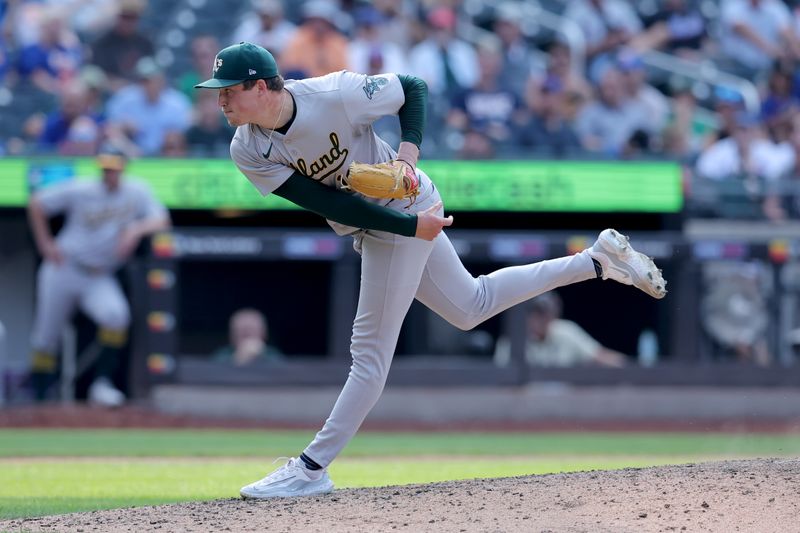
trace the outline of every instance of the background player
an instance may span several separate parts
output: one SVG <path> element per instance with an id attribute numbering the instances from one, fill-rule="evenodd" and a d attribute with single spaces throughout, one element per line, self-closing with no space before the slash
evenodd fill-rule
<path id="1" fill-rule="evenodd" d="M 125 157 L 113 149 L 104 149 L 97 159 L 102 175 L 102 180 L 74 180 L 50 186 L 33 195 L 28 206 L 29 220 L 37 248 L 43 259 L 37 278 L 36 313 L 31 340 L 33 351 L 30 380 L 37 400 L 44 400 L 57 377 L 58 364 L 57 357 L 58 342 L 63 328 L 78 306 L 98 325 L 97 342 L 101 349 L 97 361 L 94 380 L 89 389 L 89 401 L 109 406 L 118 406 L 124 402 L 124 395 L 112 385 L 112 377 L 118 363 L 120 350 L 126 342 L 130 315 L 128 303 L 114 273 L 135 250 L 143 237 L 171 226 L 168 213 L 143 184 L 122 179 L 126 163 Z M 51 233 L 48 218 L 61 212 L 65 215 L 64 226 L 55 239 Z"/>
<path id="2" fill-rule="evenodd" d="M 359 301 L 351 341 L 352 366 L 345 385 L 325 425 L 302 454 L 263 479 L 241 488 L 242 497 L 262 498 L 327 493 L 334 487 L 325 469 L 352 438 L 382 392 L 403 320 L 414 297 L 460 329 L 470 329 L 505 309 L 556 287 L 599 277 L 632 284 L 658 299 L 666 294 L 664 279 L 651 260 L 631 249 L 626 238 L 613 230 L 604 230 L 593 247 L 572 256 L 502 269 L 477 279 L 467 272 L 442 229 L 452 224 L 452 217 L 442 217 L 442 204 L 437 189 L 425 173 L 416 168 L 425 120 L 427 89 L 423 81 L 411 76 L 391 74 L 367 76 L 344 71 L 305 80 L 284 82 L 269 51 L 247 42 L 225 48 L 214 58 L 213 77 L 196 87 L 219 89 L 218 102 L 229 123 L 238 127 L 231 144 L 231 159 L 264 196 L 272 192 L 325 217 L 339 235 L 351 235 L 362 258 Z M 406 168 L 419 192 L 416 201 L 371 199 L 339 190 L 350 162 L 380 163 L 393 160 Z M 398 114 L 402 140 L 397 153 L 374 133 L 371 124 L 380 116 Z"/>

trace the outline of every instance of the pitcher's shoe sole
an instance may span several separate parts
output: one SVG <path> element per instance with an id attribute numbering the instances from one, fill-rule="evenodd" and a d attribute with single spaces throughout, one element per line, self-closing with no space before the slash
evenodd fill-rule
<path id="1" fill-rule="evenodd" d="M 630 244 L 628 237 L 612 229 L 607 229 L 601 232 L 597 240 L 589 250 L 589 254 L 600 263 L 603 270 L 603 279 L 611 279 L 627 285 L 633 285 L 653 297 L 659 299 L 663 298 L 667 293 L 665 280 L 662 275 L 662 271 L 658 269 L 652 259 L 634 249 Z"/>

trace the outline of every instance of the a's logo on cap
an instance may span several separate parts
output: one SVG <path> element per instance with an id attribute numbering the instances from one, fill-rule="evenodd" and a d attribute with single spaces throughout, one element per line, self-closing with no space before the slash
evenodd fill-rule
<path id="1" fill-rule="evenodd" d="M 213 72 L 216 73 L 223 63 L 223 59 L 219 58 L 215 58 L 215 64 L 214 62 Z"/>
<path id="2" fill-rule="evenodd" d="M 256 70 L 252 69 L 249 69 L 248 75 L 252 75 L 256 74 Z"/>

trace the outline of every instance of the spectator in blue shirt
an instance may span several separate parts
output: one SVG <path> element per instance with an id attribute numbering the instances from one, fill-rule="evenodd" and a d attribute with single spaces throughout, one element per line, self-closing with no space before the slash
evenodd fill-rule
<path id="1" fill-rule="evenodd" d="M 636 147 L 646 144 L 646 134 L 651 118 L 642 106 L 638 105 L 624 92 L 622 75 L 616 68 L 609 67 L 602 76 L 598 89 L 598 100 L 589 103 L 582 108 L 576 119 L 575 127 L 584 149 L 591 152 L 609 157 L 620 157 L 627 151 L 633 140 Z"/>
<path id="2" fill-rule="evenodd" d="M 61 93 L 59 108 L 46 117 L 43 131 L 39 140 L 40 148 L 47 152 L 57 152 L 64 155 L 80 155 L 87 156 L 95 154 L 102 138 L 103 125 L 101 117 L 91 113 L 88 106 L 89 102 L 87 87 L 76 80 Z"/>
<path id="3" fill-rule="evenodd" d="M 57 11 L 52 10 L 47 12 L 41 23 L 38 41 L 21 49 L 17 59 L 17 69 L 22 79 L 30 79 L 39 89 L 51 93 L 57 93 L 77 74 L 82 62 L 82 56 L 81 45 L 77 37 L 72 31 L 65 27 Z"/>
<path id="4" fill-rule="evenodd" d="M 539 155 L 549 157 L 564 157 L 581 152 L 581 143 L 576 133 L 568 112 L 570 99 L 581 98 L 578 93 L 568 93 L 562 85 L 561 80 L 555 76 L 550 76 L 541 84 L 538 103 L 538 107 L 529 106 L 530 115 L 516 136 L 521 144 Z"/>
<path id="5" fill-rule="evenodd" d="M 8 50 L 6 42 L 6 37 L 2 31 L 0 31 L 0 82 L 1 84 L 4 80 L 9 67 Z M 0 28 L 5 28 L 7 23 L 8 3 L 4 1 L 0 1 Z"/>
<path id="6" fill-rule="evenodd" d="M 118 138 L 120 133 L 124 135 L 135 144 L 137 150 L 141 155 L 152 156 L 161 153 L 165 138 L 169 132 L 184 132 L 191 126 L 191 104 L 187 96 L 175 89 L 168 86 L 164 74 L 153 58 L 146 57 L 138 61 L 136 69 L 139 79 L 138 83 L 132 84 L 121 89 L 109 99 L 107 108 L 109 128 L 113 130 L 114 136 Z"/>
<path id="7" fill-rule="evenodd" d="M 499 43 L 488 39 L 480 44 L 478 50 L 479 78 L 474 87 L 462 90 L 453 98 L 451 111 L 448 120 L 450 126 L 460 131 L 475 130 L 484 133 L 493 143 L 503 143 L 511 140 L 511 134 L 521 112 L 521 98 L 509 88 L 499 83 L 498 75 L 502 68 L 503 60 Z"/>
<path id="8" fill-rule="evenodd" d="M 634 39 L 633 45 L 640 50 L 649 49 L 659 49 L 671 54 L 688 58 L 701 59 L 708 36 L 708 31 L 706 21 L 699 7 L 686 0 L 665 0 L 656 14 L 648 20 L 648 28 L 641 34 Z"/>
<path id="9" fill-rule="evenodd" d="M 787 141 L 791 137 L 792 119 L 797 112 L 800 101 L 793 92 L 793 75 L 789 66 L 778 64 L 769 75 L 766 94 L 761 106 L 761 117 L 768 129 L 770 135 L 774 141 L 779 142 Z"/>

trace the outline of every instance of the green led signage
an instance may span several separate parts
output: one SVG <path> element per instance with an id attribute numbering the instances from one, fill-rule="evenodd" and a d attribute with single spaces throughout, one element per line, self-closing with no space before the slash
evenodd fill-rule
<path id="1" fill-rule="evenodd" d="M 683 205 L 680 167 L 676 163 L 661 162 L 508 161 L 421 161 L 420 166 L 433 180 L 441 193 L 448 211 L 619 212 L 675 213 L 680 211 Z M 248 210 L 279 209 L 298 209 L 293 204 L 274 195 L 263 197 L 229 160 L 181 159 L 140 159 L 128 165 L 127 175 L 146 181 L 158 197 L 171 209 L 241 209 Z M 99 173 L 92 158 L 42 158 L 7 158 L 0 161 L 0 207 L 20 207 L 26 204 L 30 188 L 76 177 L 95 178 Z"/>

